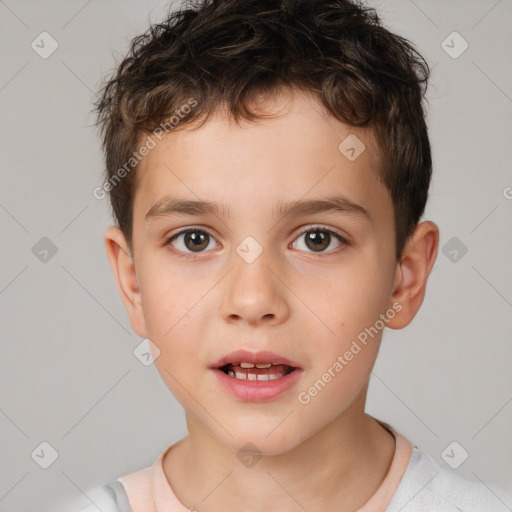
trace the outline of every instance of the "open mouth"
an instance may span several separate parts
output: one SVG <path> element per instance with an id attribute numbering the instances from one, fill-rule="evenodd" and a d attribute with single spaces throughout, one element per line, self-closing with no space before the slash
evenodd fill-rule
<path id="1" fill-rule="evenodd" d="M 295 370 L 295 367 L 282 364 L 274 365 L 270 363 L 256 363 L 258 364 L 240 362 L 242 363 L 230 363 L 218 368 L 227 375 L 235 379 L 242 380 L 256 381 L 273 380 L 279 379 L 287 375 Z"/>

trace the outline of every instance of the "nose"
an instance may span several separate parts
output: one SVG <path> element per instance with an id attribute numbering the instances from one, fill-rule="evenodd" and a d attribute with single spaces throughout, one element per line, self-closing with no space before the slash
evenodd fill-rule
<path id="1" fill-rule="evenodd" d="M 287 295 L 287 288 L 277 276 L 283 273 L 278 267 L 276 261 L 272 262 L 264 250 L 253 262 L 246 262 L 236 251 L 233 255 L 233 268 L 226 277 L 222 294 L 221 313 L 225 320 L 230 323 L 236 322 L 245 323 L 254 327 L 260 325 L 277 325 L 285 322 L 290 313 Z"/>

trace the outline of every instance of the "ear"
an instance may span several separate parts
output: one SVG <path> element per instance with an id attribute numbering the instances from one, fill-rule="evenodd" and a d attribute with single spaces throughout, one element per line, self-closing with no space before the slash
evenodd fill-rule
<path id="1" fill-rule="evenodd" d="M 146 330 L 145 322 L 142 305 L 140 290 L 137 278 L 134 261 L 131 255 L 124 235 L 120 229 L 115 226 L 110 226 L 104 234 L 105 245 L 108 258 L 117 283 L 117 286 L 122 300 L 130 318 L 130 324 L 137 335 L 143 338 L 148 338 Z"/>
<path id="2" fill-rule="evenodd" d="M 395 276 L 394 287 L 391 302 L 400 304 L 402 308 L 397 315 L 386 324 L 391 329 L 400 329 L 408 325 L 413 319 L 423 302 L 428 278 L 437 256 L 439 241 L 439 230 L 436 224 L 430 221 L 424 221 L 417 226 L 405 249 L 401 260 L 397 265 Z"/>

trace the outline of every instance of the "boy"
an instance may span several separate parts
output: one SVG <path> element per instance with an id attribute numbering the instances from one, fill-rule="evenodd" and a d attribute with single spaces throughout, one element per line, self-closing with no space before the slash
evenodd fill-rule
<path id="1" fill-rule="evenodd" d="M 411 322 L 423 302 L 427 280 L 437 255 L 440 232 L 432 221 L 419 222 L 427 201 L 432 163 L 422 104 L 429 68 L 410 43 L 382 27 L 374 11 L 346 0 L 207 0 L 175 13 L 134 40 L 129 54 L 106 86 L 97 107 L 108 176 L 98 194 L 108 192 L 117 224 L 105 232 L 106 251 L 133 328 L 138 336 L 149 339 L 158 373 L 185 410 L 189 435 L 167 448 L 151 466 L 121 477 L 96 492 L 91 510 L 149 512 L 242 510 L 249 511 L 495 511 L 508 509 L 483 485 L 441 467 L 391 426 L 364 413 L 367 389 L 384 328 L 401 329 Z"/>

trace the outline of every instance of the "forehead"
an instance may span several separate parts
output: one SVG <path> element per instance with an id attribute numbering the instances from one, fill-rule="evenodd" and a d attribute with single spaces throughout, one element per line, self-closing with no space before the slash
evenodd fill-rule
<path id="1" fill-rule="evenodd" d="M 187 126 L 166 134 L 144 158 L 137 169 L 138 182 L 134 203 L 134 217 L 143 216 L 159 201 L 170 196 L 213 201 L 229 208 L 231 213 L 244 210 L 263 213 L 267 206 L 270 216 L 279 211 L 279 203 L 306 198 L 317 198 L 341 194 L 379 218 L 391 207 L 389 193 L 378 178 L 379 155 L 372 129 L 351 127 L 337 120 L 325 111 L 314 95 L 296 91 L 287 92 L 265 99 L 258 106 L 272 117 L 253 121 L 241 120 L 238 125 L 220 109 L 200 128 L 191 129 Z"/>

